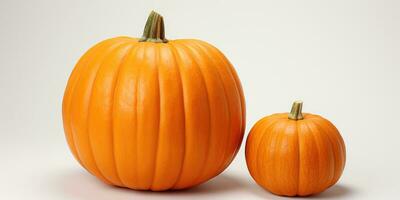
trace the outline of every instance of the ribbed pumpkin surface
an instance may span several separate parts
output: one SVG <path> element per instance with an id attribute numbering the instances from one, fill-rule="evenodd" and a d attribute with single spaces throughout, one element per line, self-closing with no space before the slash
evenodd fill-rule
<path id="1" fill-rule="evenodd" d="M 287 196 L 305 196 L 318 193 L 323 191 L 334 184 L 338 181 L 344 169 L 346 156 L 345 145 L 340 134 L 334 125 L 320 116 L 311 114 L 304 114 L 304 119 L 300 120 L 294 120 L 288 119 L 288 113 L 272 114 L 262 119 L 255 124 L 249 134 L 246 144 L 246 157 L 247 165 L 251 175 L 259 185 L 275 194 Z"/>
<path id="2" fill-rule="evenodd" d="M 198 40 L 172 40 L 167 43 L 138 42 L 135 38 L 119 37 L 103 41 L 96 45 L 83 55 L 73 71 L 68 82 L 63 101 L 63 120 L 66 137 L 72 153 L 82 166 L 94 175 L 109 184 L 143 190 L 162 190 L 187 188 L 203 182 L 219 174 L 230 164 L 240 146 L 245 128 L 245 111 L 244 98 L 239 79 L 230 63 L 215 47 Z"/>

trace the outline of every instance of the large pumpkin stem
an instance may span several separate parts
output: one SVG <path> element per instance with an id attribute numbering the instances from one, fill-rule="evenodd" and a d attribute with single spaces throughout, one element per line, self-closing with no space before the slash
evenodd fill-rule
<path id="1" fill-rule="evenodd" d="M 301 101 L 295 101 L 292 106 L 291 111 L 288 116 L 289 119 L 294 120 L 301 120 L 303 119 L 302 110 L 303 102 Z"/>
<path id="2" fill-rule="evenodd" d="M 138 41 L 141 42 L 149 42 L 162 43 L 166 43 L 169 41 L 165 38 L 165 34 L 163 17 L 159 14 L 154 11 L 152 11 L 149 16 L 145 25 L 145 26 L 142 38 Z"/>

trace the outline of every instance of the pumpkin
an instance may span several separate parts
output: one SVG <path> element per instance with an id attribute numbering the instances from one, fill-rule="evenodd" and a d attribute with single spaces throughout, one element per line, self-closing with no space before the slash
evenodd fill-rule
<path id="1" fill-rule="evenodd" d="M 140 190 L 152 190 L 157 191 L 188 188 L 204 182 L 221 173 L 231 162 L 239 149 L 245 128 L 245 103 L 241 84 L 235 70 L 227 59 L 218 49 L 203 41 L 192 39 L 169 40 L 165 39 L 163 18 L 153 11 L 148 18 L 142 38 L 118 37 L 103 41 L 88 50 L 77 63 L 68 81 L 63 100 L 63 123 L 66 137 L 69 147 L 77 161 L 89 172 L 108 184 Z"/>
<path id="2" fill-rule="evenodd" d="M 245 152 L 247 165 L 249 171 L 254 180 L 262 187 L 277 195 L 290 196 L 306 196 L 322 192 L 337 182 L 341 175 L 345 165 L 346 154 L 344 142 L 340 134 L 333 124 L 319 115 L 310 114 L 306 113 L 302 114 L 302 101 L 296 101 L 293 105 L 291 112 L 274 114 L 266 117 L 257 122 L 251 130 L 247 139 Z"/>

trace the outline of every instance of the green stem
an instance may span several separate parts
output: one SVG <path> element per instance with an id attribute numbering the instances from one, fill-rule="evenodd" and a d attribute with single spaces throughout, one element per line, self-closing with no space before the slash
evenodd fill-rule
<path id="1" fill-rule="evenodd" d="M 301 101 L 295 101 L 292 106 L 291 111 L 288 116 L 289 119 L 294 120 L 300 120 L 304 119 L 303 115 L 302 114 L 302 110 L 303 102 Z"/>
<path id="2" fill-rule="evenodd" d="M 168 41 L 165 37 L 165 33 L 163 17 L 159 14 L 154 11 L 152 11 L 149 16 L 146 22 L 142 38 L 138 41 L 141 42 L 148 42 L 163 43 L 167 43 Z"/>

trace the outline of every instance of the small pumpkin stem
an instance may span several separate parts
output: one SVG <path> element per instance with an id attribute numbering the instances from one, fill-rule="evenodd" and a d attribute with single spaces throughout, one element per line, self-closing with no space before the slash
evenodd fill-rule
<path id="1" fill-rule="evenodd" d="M 163 17 L 159 14 L 154 11 L 152 11 L 149 16 L 146 22 L 142 38 L 138 41 L 141 42 L 148 42 L 163 43 L 167 43 L 168 41 L 165 37 L 165 31 Z"/>
<path id="2" fill-rule="evenodd" d="M 303 102 L 301 101 L 295 101 L 292 106 L 291 111 L 288 116 L 289 119 L 294 120 L 300 120 L 304 119 L 303 115 L 302 114 L 302 110 Z"/>

